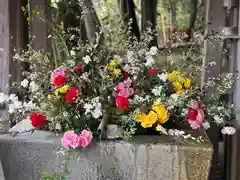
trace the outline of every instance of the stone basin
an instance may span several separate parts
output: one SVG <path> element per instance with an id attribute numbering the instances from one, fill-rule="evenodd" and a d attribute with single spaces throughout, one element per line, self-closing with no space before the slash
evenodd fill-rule
<path id="1" fill-rule="evenodd" d="M 204 142 L 200 143 L 190 139 L 161 135 L 138 135 L 129 141 L 118 140 L 104 141 L 94 140 L 90 146 L 84 149 L 78 149 L 70 152 L 68 156 L 58 152 L 61 150 L 60 137 L 52 133 L 44 131 L 35 131 L 32 133 L 20 133 L 15 136 L 8 134 L 0 136 L 0 154 L 3 171 L 6 180 L 41 180 L 40 175 L 43 171 L 51 174 L 62 170 L 62 162 L 68 158 L 70 158 L 68 165 L 69 173 L 68 180 L 207 180 L 211 162 L 212 152 L 212 146 L 204 132 L 199 132 L 203 137 Z"/>

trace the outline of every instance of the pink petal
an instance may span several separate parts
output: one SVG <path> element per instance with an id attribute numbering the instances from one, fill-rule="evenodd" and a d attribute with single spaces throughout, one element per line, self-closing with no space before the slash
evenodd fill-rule
<path id="1" fill-rule="evenodd" d="M 83 136 L 87 138 L 90 143 L 92 141 L 93 135 L 91 131 L 88 131 L 84 129 L 81 133 L 81 136 Z"/>
<path id="2" fill-rule="evenodd" d="M 87 137 L 83 136 L 80 135 L 79 138 L 79 146 L 83 147 L 84 148 L 88 146 L 90 142 L 89 141 Z"/>

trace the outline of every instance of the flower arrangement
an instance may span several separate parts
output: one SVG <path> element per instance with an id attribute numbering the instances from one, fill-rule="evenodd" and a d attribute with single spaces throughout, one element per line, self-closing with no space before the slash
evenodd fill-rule
<path id="1" fill-rule="evenodd" d="M 173 133 L 173 129 L 187 123 L 190 128 L 197 130 L 202 127 L 209 128 L 211 123 L 216 123 L 225 128 L 221 131 L 228 134 L 234 133 L 234 129 L 228 126 L 228 121 L 231 120 L 231 113 L 234 105 L 225 103 L 219 100 L 222 95 L 227 93 L 232 87 L 235 77 L 231 74 L 222 75 L 219 79 L 223 82 L 217 85 L 216 92 L 205 99 L 205 93 L 198 86 L 197 80 L 193 73 L 181 72 L 178 68 L 173 69 L 169 68 L 163 63 L 157 64 L 157 57 L 159 52 L 156 47 L 147 48 L 143 48 L 132 46 L 132 51 L 131 49 L 124 53 L 120 52 L 106 55 L 104 48 L 99 50 L 99 47 L 87 47 L 86 51 L 77 51 L 69 56 L 69 61 L 61 64 L 55 68 L 49 67 L 49 59 L 38 52 L 32 51 L 28 55 L 34 58 L 38 61 L 44 59 L 45 65 L 41 70 L 32 72 L 20 83 L 20 87 L 28 92 L 26 102 L 23 103 L 14 95 L 7 96 L 1 93 L 1 102 L 9 102 L 9 113 L 21 119 L 29 119 L 33 127 L 37 129 L 43 129 L 59 133 L 64 132 L 61 142 L 64 147 L 72 148 L 87 147 L 91 142 L 93 137 L 99 130 L 103 131 L 107 124 L 116 124 L 120 129 L 122 138 L 128 138 L 137 133 L 147 133 L 151 132 L 168 134 L 184 134 L 178 130 Z M 205 87 L 215 85 L 216 80 L 211 79 L 206 83 Z M 34 61 L 30 61 L 32 69 L 36 68 L 38 64 Z"/>

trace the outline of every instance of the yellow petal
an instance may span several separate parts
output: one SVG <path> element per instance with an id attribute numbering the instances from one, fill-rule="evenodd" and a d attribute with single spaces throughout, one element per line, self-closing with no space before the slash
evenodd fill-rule
<path id="1" fill-rule="evenodd" d="M 160 131 L 163 127 L 159 124 L 156 126 L 156 131 Z"/>
<path id="2" fill-rule="evenodd" d="M 117 76 L 121 75 L 121 73 L 120 69 L 114 69 L 112 73 L 114 76 L 119 77 Z"/>
<path id="3" fill-rule="evenodd" d="M 158 104 L 160 105 L 153 105 L 152 108 L 157 114 L 158 119 L 161 124 L 163 124 L 167 122 L 168 120 L 168 112 L 164 105 L 162 104 Z"/>
<path id="4" fill-rule="evenodd" d="M 113 59 L 112 61 L 111 59 L 110 66 L 116 66 L 118 64 L 117 60 Z"/>
<path id="5" fill-rule="evenodd" d="M 145 113 L 141 113 L 138 117 L 138 119 L 137 117 L 138 122 L 142 122 L 145 121 L 145 120 L 147 116 Z"/>
<path id="6" fill-rule="evenodd" d="M 70 89 L 69 85 L 65 85 L 59 89 L 59 92 L 63 94 L 64 94 Z"/>
<path id="7" fill-rule="evenodd" d="M 157 120 L 157 114 L 155 112 L 151 111 L 150 111 L 148 115 L 144 116 L 141 120 L 141 126 L 144 128 L 149 128 L 153 126 L 153 124 L 155 124 Z"/>
<path id="8" fill-rule="evenodd" d="M 191 80 L 189 78 L 185 78 L 184 87 L 187 89 L 189 89 L 191 85 Z"/>
<path id="9" fill-rule="evenodd" d="M 53 94 L 56 96 L 59 96 L 60 91 L 59 88 L 55 90 Z"/>
<path id="10" fill-rule="evenodd" d="M 180 92 L 184 91 L 182 84 L 178 81 L 173 82 L 172 84 L 174 88 L 175 92 Z"/>
<path id="11" fill-rule="evenodd" d="M 177 71 L 174 71 L 168 75 L 168 80 L 172 82 L 176 80 L 177 77 L 181 75 L 181 72 Z"/>

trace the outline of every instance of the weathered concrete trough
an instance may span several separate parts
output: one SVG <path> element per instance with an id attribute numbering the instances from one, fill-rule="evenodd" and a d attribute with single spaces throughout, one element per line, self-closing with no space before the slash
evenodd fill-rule
<path id="1" fill-rule="evenodd" d="M 135 136 L 132 140 L 127 142 L 123 141 L 94 141 L 89 148 L 75 150 L 67 156 L 58 152 L 61 148 L 59 137 L 49 132 L 39 131 L 34 131 L 34 133 L 20 133 L 16 136 L 6 135 L 0 136 L 0 156 L 5 178 L 7 180 L 40 180 L 40 174 L 45 171 L 52 174 L 61 170 L 61 164 L 68 156 L 71 159 L 68 165 L 70 171 L 68 179 L 71 180 L 207 180 L 212 154 L 212 147 L 205 135 L 205 142 L 201 143 L 188 139 L 165 136 Z"/>

